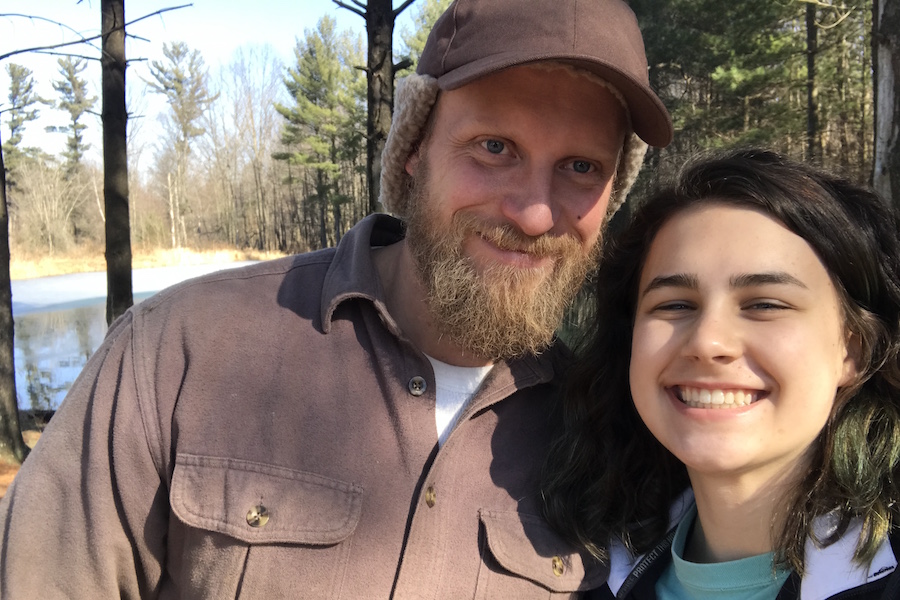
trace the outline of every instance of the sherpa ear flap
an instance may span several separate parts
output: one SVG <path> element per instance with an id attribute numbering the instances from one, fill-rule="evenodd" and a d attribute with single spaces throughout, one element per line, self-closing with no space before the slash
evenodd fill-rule
<path id="1" fill-rule="evenodd" d="M 385 209 L 401 217 L 406 217 L 410 196 L 410 178 L 405 169 L 407 160 L 421 140 L 422 131 L 436 101 L 439 89 L 436 78 L 428 75 L 411 74 L 398 81 L 395 93 L 395 104 L 392 124 L 383 151 L 379 201 Z"/>
<path id="2" fill-rule="evenodd" d="M 613 192 L 611 196 L 607 212 L 607 219 L 611 218 L 625 202 L 627 195 L 638 177 L 648 146 L 633 132 L 626 135 L 622 153 L 617 170 Z"/>
<path id="3" fill-rule="evenodd" d="M 395 93 L 395 106 L 392 125 L 382 155 L 381 186 L 379 200 L 386 210 L 402 218 L 408 214 L 408 204 L 410 200 L 410 177 L 405 169 L 406 162 L 421 139 L 422 132 L 439 92 L 437 80 L 429 75 L 411 74 L 398 81 Z M 623 204 L 638 175 L 648 146 L 633 132 L 626 135 L 623 151 L 618 165 L 614 190 L 610 200 L 607 217 L 611 217 Z"/>

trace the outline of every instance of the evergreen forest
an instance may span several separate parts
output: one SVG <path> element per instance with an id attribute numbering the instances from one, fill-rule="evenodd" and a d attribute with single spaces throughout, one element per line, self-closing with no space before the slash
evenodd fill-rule
<path id="1" fill-rule="evenodd" d="M 293 253 L 334 245 L 354 223 L 371 211 L 366 174 L 366 45 L 364 36 L 337 29 L 335 18 L 326 15 L 297 37 L 293 60 L 287 65 L 261 48 L 242 49 L 231 63 L 213 73 L 200 53 L 184 41 L 162 41 L 164 57 L 145 68 L 147 90 L 165 101 L 162 139 L 151 147 L 129 143 L 129 202 L 132 245 L 138 248 L 229 247 Z M 674 173 L 686 158 L 704 150 L 743 145 L 763 145 L 841 171 L 856 181 L 868 182 L 872 176 L 874 147 L 872 3 L 868 1 L 755 0 L 751 3 L 710 0 L 630 0 L 644 31 L 651 81 L 672 113 L 677 135 L 669 148 L 651 151 L 633 196 L 636 201 L 660 180 Z M 55 98 L 36 94 L 34 75 L 12 57 L 0 63 L 10 81 L 0 119 L 6 169 L 12 251 L 64 253 L 79 245 L 103 245 L 104 221 L 102 166 L 86 159 L 85 130 L 96 123 L 87 117 L 99 111 L 99 100 L 84 77 L 85 59 L 62 55 L 53 87 Z M 396 31 L 395 54 L 413 67 L 430 25 L 449 0 L 418 0 L 411 5 L 413 27 Z M 47 111 L 63 111 L 69 123 L 55 131 L 66 138 L 65 150 L 57 156 L 21 144 L 25 128 L 40 128 Z M 147 126 L 132 118 L 130 129 Z"/>

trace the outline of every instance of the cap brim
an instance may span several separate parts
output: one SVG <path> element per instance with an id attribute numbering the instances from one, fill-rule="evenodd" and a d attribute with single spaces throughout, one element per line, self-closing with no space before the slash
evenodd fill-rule
<path id="1" fill-rule="evenodd" d="M 631 115 L 633 131 L 647 144 L 657 147 L 665 147 L 672 141 L 674 132 L 670 115 L 662 102 L 648 86 L 623 73 L 619 69 L 590 57 L 574 55 L 539 55 L 525 56 L 520 51 L 507 55 L 497 54 L 472 61 L 437 78 L 440 88 L 444 90 L 456 89 L 477 79 L 513 66 L 517 66 L 539 61 L 555 61 L 567 63 L 595 74 L 612 84 L 624 97 Z"/>

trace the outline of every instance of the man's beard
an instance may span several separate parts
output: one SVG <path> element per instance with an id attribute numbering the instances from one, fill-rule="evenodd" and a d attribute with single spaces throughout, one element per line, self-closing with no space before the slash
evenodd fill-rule
<path id="1" fill-rule="evenodd" d="M 586 252 L 580 241 L 572 235 L 554 236 L 547 234 L 536 237 L 526 235 L 508 224 L 498 225 L 485 222 L 468 213 L 456 213 L 449 224 L 441 223 L 435 203 L 440 200 L 429 196 L 428 173 L 423 156 L 415 176 L 407 221 L 407 241 L 420 278 L 426 289 L 428 306 L 440 332 L 474 358 L 496 360 L 540 353 L 551 343 L 569 304 L 581 288 L 585 278 L 599 256 L 599 242 Z M 533 269 L 500 264 L 489 266 L 480 274 L 462 248 L 466 238 L 480 236 L 501 249 L 528 253 L 533 256 L 551 258 L 550 265 Z"/>

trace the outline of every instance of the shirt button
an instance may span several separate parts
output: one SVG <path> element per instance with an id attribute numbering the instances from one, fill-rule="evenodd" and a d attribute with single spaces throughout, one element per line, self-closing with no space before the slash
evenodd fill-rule
<path id="1" fill-rule="evenodd" d="M 552 570 L 555 576 L 560 577 L 564 574 L 565 570 L 565 565 L 562 559 L 558 556 L 554 556 L 551 561 Z"/>
<path id="2" fill-rule="evenodd" d="M 420 396 L 424 394 L 427 388 L 427 382 L 423 377 L 419 376 L 415 376 L 409 380 L 408 385 L 408 389 L 410 393 L 414 396 Z"/>
<path id="3" fill-rule="evenodd" d="M 430 508 L 434 507 L 436 502 L 436 494 L 435 490 L 433 486 L 429 486 L 425 492 L 425 499 L 426 505 Z"/>
<path id="4" fill-rule="evenodd" d="M 246 518 L 248 525 L 255 528 L 260 528 L 265 526 L 269 519 L 269 513 L 265 506 L 261 505 L 258 505 L 251 508 L 248 512 Z"/>

